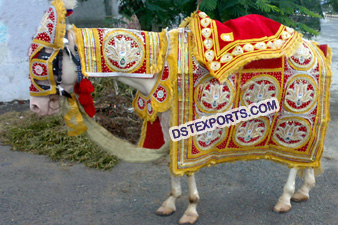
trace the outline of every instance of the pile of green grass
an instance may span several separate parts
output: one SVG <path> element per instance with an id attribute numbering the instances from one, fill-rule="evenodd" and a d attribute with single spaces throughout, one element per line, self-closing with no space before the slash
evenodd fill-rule
<path id="1" fill-rule="evenodd" d="M 114 167 L 119 161 L 119 159 L 104 152 L 94 144 L 84 135 L 73 137 L 68 136 L 63 120 L 61 116 L 40 117 L 31 112 L 27 111 L 22 113 L 14 112 L 10 112 L 0 115 L 0 139 L 3 144 L 12 145 L 12 150 L 28 152 L 41 155 L 48 155 L 51 159 L 56 161 L 61 160 L 69 160 L 73 162 L 84 163 L 86 166 L 105 170 Z"/>

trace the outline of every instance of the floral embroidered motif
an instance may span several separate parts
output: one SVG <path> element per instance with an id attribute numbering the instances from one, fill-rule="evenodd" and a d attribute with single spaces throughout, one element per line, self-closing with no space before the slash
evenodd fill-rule
<path id="1" fill-rule="evenodd" d="M 237 143 L 244 146 L 253 145 L 257 144 L 263 140 L 267 132 L 268 128 L 268 120 L 265 118 L 258 118 L 253 120 L 245 121 L 243 122 L 238 125 L 235 132 L 235 139 Z"/>
<path id="2" fill-rule="evenodd" d="M 255 82 L 254 87 L 252 90 L 248 90 L 246 97 L 246 99 L 250 101 L 250 102 L 257 103 L 263 100 L 271 98 L 275 93 L 275 91 L 269 91 L 270 88 L 274 86 L 272 84 L 268 84 L 262 83 L 260 84 L 256 83 Z"/>
<path id="3" fill-rule="evenodd" d="M 207 146 L 208 145 L 210 144 L 212 140 L 219 138 L 222 135 L 216 130 L 211 130 L 213 131 L 209 131 L 204 133 L 200 135 L 198 135 L 197 140 L 198 141 L 204 142 Z"/>
<path id="4" fill-rule="evenodd" d="M 32 65 L 32 71 L 33 69 L 32 73 L 36 76 L 40 77 L 44 77 L 48 76 L 47 67 L 46 65 L 40 62 L 33 62 Z"/>
<path id="5" fill-rule="evenodd" d="M 156 90 L 153 95 L 153 96 L 157 101 L 161 103 L 165 101 L 167 96 L 167 92 L 165 88 L 161 85 L 158 85 L 157 89 Z"/>
<path id="6" fill-rule="evenodd" d="M 198 149 L 208 150 L 218 144 L 223 140 L 226 135 L 228 131 L 228 128 L 226 127 L 224 128 L 217 128 L 214 130 L 210 131 L 194 136 L 194 140 L 197 145 L 200 148 Z"/>
<path id="7" fill-rule="evenodd" d="M 223 85 L 219 85 L 218 83 L 214 84 L 216 85 L 210 84 L 210 90 L 205 90 L 203 93 L 203 97 L 200 99 L 212 105 L 213 108 L 215 108 L 221 103 L 225 102 L 227 98 L 227 96 L 231 93 L 227 91 L 223 91 Z"/>
<path id="8" fill-rule="evenodd" d="M 290 125 L 286 125 L 283 129 L 283 127 L 279 127 L 277 131 L 276 132 L 284 141 L 288 143 L 291 141 L 297 141 L 302 140 L 305 134 L 305 132 L 304 131 L 300 131 L 298 127 L 294 124 Z"/>
<path id="9" fill-rule="evenodd" d="M 195 101 L 199 109 L 203 112 L 207 112 L 209 113 L 225 111 L 229 107 L 231 103 L 233 98 L 232 87 L 229 82 L 225 82 L 221 85 L 217 79 L 209 77 L 206 77 L 210 80 L 203 79 L 195 90 L 196 90 L 195 97 Z"/>
<path id="10" fill-rule="evenodd" d="M 288 89 L 287 96 L 286 94 L 286 99 L 295 102 L 298 107 L 302 104 L 309 101 L 313 100 L 313 97 L 310 96 L 314 94 L 314 91 L 312 90 L 307 91 L 308 87 L 308 84 L 307 84 L 299 83 L 301 84 L 296 84 L 294 85 L 294 89 Z"/>
<path id="11" fill-rule="evenodd" d="M 299 118 L 292 117 L 288 117 L 286 118 L 280 119 L 278 123 L 277 124 L 276 129 L 273 136 L 273 140 L 277 142 L 279 144 L 286 147 L 294 148 L 298 148 L 300 147 L 307 142 L 310 136 L 311 132 L 311 127 L 309 123 L 306 119 L 298 117 Z"/>
<path id="12" fill-rule="evenodd" d="M 43 68 L 39 65 L 37 65 L 34 69 L 35 73 L 39 75 L 41 75 L 43 71 Z"/>
<path id="13" fill-rule="evenodd" d="M 296 69 L 300 68 L 301 69 L 308 69 L 312 67 L 314 63 L 314 56 L 312 51 L 308 45 L 304 42 L 300 47 L 295 53 L 295 54 L 288 59 L 292 66 Z"/>
<path id="14" fill-rule="evenodd" d="M 104 46 L 104 56 L 108 66 L 112 71 L 127 72 L 131 72 L 137 69 L 141 65 L 144 60 L 144 45 L 142 40 L 136 35 L 126 31 L 118 30 L 120 31 L 113 31 L 108 34 L 103 40 Z"/>
<path id="15" fill-rule="evenodd" d="M 285 107 L 287 111 L 303 113 L 307 111 L 313 107 L 317 100 L 317 96 L 316 85 L 311 77 L 307 75 L 299 75 L 292 78 L 292 79 L 288 81 L 286 91 L 286 96 L 284 102 Z"/>
<path id="16" fill-rule="evenodd" d="M 267 75 L 259 75 L 261 76 L 254 77 L 245 84 L 242 88 L 243 93 L 241 96 L 242 101 L 245 106 L 247 106 L 253 103 L 257 103 L 264 100 L 274 97 L 278 97 L 279 92 L 279 88 L 278 81 Z"/>
<path id="17" fill-rule="evenodd" d="M 145 106 L 145 100 L 143 98 L 139 97 L 138 96 L 137 106 L 140 110 L 144 110 Z"/>
<path id="18" fill-rule="evenodd" d="M 120 41 L 116 38 L 114 38 L 115 45 L 107 46 L 107 50 L 106 54 L 110 59 L 115 60 L 116 60 L 121 67 L 124 68 L 130 63 L 137 61 L 140 57 L 140 49 L 135 47 L 132 47 L 132 42 L 130 41 L 126 41 L 126 37 L 122 37 Z"/>

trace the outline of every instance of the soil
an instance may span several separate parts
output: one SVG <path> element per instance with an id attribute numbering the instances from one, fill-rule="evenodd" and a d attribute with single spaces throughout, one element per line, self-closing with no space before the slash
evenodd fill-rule
<path id="1" fill-rule="evenodd" d="M 142 121 L 139 117 L 134 111 L 132 107 L 132 103 L 133 99 L 131 96 L 121 94 L 117 95 L 111 92 L 102 94 L 95 103 L 96 111 L 95 120 L 102 126 L 112 133 L 113 135 L 123 139 L 125 139 L 136 145 L 140 137 L 142 125 Z M 114 101 L 114 104 L 110 103 Z"/>

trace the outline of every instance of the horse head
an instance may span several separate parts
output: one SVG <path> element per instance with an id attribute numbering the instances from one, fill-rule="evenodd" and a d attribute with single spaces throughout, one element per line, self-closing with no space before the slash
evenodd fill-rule
<path id="1" fill-rule="evenodd" d="M 49 115 L 57 113 L 60 107 L 59 96 L 69 96 L 69 93 L 73 91 L 74 85 L 77 80 L 76 65 L 80 63 L 76 60 L 75 43 L 75 36 L 70 27 L 66 28 L 65 18 L 71 14 L 76 4 L 76 0 L 54 0 L 48 10 L 45 14 L 29 49 L 29 59 L 30 101 L 30 107 L 32 111 L 42 115 Z"/>

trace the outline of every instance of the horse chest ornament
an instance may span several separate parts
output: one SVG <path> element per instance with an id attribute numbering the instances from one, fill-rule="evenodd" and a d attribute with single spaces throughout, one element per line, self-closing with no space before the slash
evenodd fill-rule
<path id="1" fill-rule="evenodd" d="M 66 9 L 62 0 L 55 0 L 46 14 L 30 49 L 30 82 L 31 104 L 40 97 L 60 93 L 67 94 L 65 120 L 72 136 L 86 131 L 90 138 L 105 150 L 127 161 L 145 162 L 157 159 L 162 156 L 169 141 L 168 131 L 170 127 L 177 126 L 206 117 L 273 98 L 277 99 L 279 111 L 271 114 L 250 119 L 231 126 L 220 128 L 170 143 L 170 169 L 172 176 L 173 193 L 156 212 L 162 215 L 168 215 L 175 211 L 175 199 L 181 195 L 178 175 L 187 175 L 191 189 L 189 196 L 191 200 L 185 215 L 181 218 L 180 223 L 194 223 L 198 217 L 196 208 L 199 198 L 193 174 L 203 167 L 220 163 L 247 160 L 266 159 L 285 164 L 292 168 L 284 192 L 274 209 L 278 212 L 286 212 L 291 208 L 290 199 L 307 200 L 310 188 L 314 186 L 314 171 L 320 170 L 320 162 L 324 147 L 324 140 L 329 118 L 329 90 L 331 79 L 331 49 L 327 46 L 319 46 L 313 42 L 302 39 L 302 35 L 290 28 L 264 17 L 257 15 L 250 15 L 223 23 L 209 18 L 204 12 L 198 11 L 194 13 L 181 24 L 180 28 L 159 33 L 124 29 L 105 29 L 71 28 L 76 40 L 74 49 L 70 50 L 67 42 L 63 41 L 66 33 L 65 18 L 72 11 L 72 7 Z M 110 146 L 116 146 L 114 137 L 92 120 L 88 119 L 86 113 L 91 117 L 96 113 L 90 93 L 94 91 L 87 77 L 111 77 L 126 78 L 146 86 L 150 80 L 153 84 L 147 94 L 138 91 L 133 102 L 134 109 L 144 121 L 138 150 L 131 147 L 124 151 Z M 76 66 L 76 70 L 68 74 L 63 74 L 63 78 L 74 75 L 75 94 L 70 94 L 61 87 L 65 82 L 62 78 L 62 53 L 66 53 Z M 305 177 L 304 185 L 293 195 L 294 181 L 298 169 L 304 169 Z M 41 81 L 48 81 L 50 85 L 40 85 Z M 45 48 L 53 49 L 47 54 Z M 166 115 L 170 111 L 170 122 Z"/>

